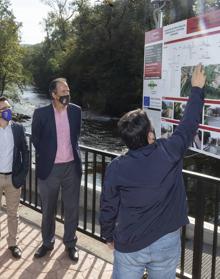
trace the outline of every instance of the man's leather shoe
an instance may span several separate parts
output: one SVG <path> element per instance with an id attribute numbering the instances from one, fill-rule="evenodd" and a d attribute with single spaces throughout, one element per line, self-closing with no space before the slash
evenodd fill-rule
<path id="1" fill-rule="evenodd" d="M 17 246 L 10 246 L 9 249 L 10 250 L 13 257 L 17 259 L 20 259 L 22 254 L 22 253 L 21 249 Z"/>
<path id="2" fill-rule="evenodd" d="M 40 246 L 38 250 L 35 252 L 34 257 L 36 258 L 40 258 L 46 255 L 48 251 L 51 251 L 55 248 L 53 247 L 48 247 L 44 245 Z"/>
<path id="3" fill-rule="evenodd" d="M 78 262 L 79 258 L 79 256 L 78 249 L 74 247 L 68 247 L 70 248 L 66 248 L 66 250 L 70 259 L 75 262 Z"/>

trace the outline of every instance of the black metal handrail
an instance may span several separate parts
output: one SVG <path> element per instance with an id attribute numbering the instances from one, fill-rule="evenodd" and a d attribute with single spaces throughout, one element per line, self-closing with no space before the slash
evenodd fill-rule
<path id="1" fill-rule="evenodd" d="M 218 243 L 218 237 L 220 237 L 220 233 L 218 233 L 218 229 L 220 222 L 220 178 L 189 171 L 183 169 L 183 175 L 185 182 L 189 206 L 189 216 L 191 216 L 191 223 L 182 229 L 182 247 L 181 258 L 177 275 L 180 278 L 209 279 L 220 278 L 220 271 L 217 269 L 220 263 Z M 99 200 L 104 178 L 105 170 L 108 163 L 119 154 L 104 151 L 84 146 L 80 146 L 83 166 L 83 172 L 80 195 L 80 214 L 78 230 L 88 235 L 101 241 L 104 241 L 100 236 L 100 228 L 98 220 L 99 214 Z M 21 203 L 41 213 L 41 208 L 40 199 L 38 195 L 37 179 L 35 173 L 35 152 L 30 140 L 30 134 L 27 135 L 30 152 L 30 162 L 29 173 L 26 184 L 22 191 Z M 56 218 L 59 222 L 63 222 L 63 208 L 61 199 L 59 199 Z M 205 224 L 209 224 L 212 228 L 208 230 L 204 228 Z M 206 244 L 206 238 L 207 238 L 213 243 Z"/>

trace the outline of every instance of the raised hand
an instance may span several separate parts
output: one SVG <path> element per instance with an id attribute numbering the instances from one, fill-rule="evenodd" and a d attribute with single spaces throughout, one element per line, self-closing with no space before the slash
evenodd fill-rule
<path id="1" fill-rule="evenodd" d="M 206 75 L 205 74 L 204 69 L 201 63 L 199 64 L 195 67 L 195 68 L 193 72 L 191 81 L 192 87 L 198 87 L 203 88 L 205 84 L 206 79 Z"/>

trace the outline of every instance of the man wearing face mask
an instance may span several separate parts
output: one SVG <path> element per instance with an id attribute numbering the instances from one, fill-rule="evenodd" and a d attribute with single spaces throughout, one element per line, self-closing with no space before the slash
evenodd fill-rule
<path id="1" fill-rule="evenodd" d="M 39 258 L 44 256 L 54 248 L 55 236 L 55 215 L 57 202 L 60 189 L 64 208 L 64 231 L 63 242 L 69 257 L 74 262 L 78 262 L 78 251 L 76 248 L 76 243 L 77 239 L 75 234 L 78 224 L 79 193 L 82 170 L 81 165 L 80 153 L 78 145 L 78 139 L 80 134 L 81 120 L 81 109 L 77 105 L 69 103 L 70 99 L 70 91 L 66 80 L 62 78 L 54 79 L 50 84 L 49 89 L 52 99 L 52 104 L 35 110 L 32 123 L 32 141 L 36 151 L 36 168 L 38 180 L 38 184 L 42 205 L 42 227 L 41 227 L 43 243 L 35 253 L 35 257 Z"/>
<path id="2" fill-rule="evenodd" d="M 28 170 L 28 166 L 29 156 L 26 138 L 23 126 L 19 124 L 15 123 L 11 121 L 12 115 L 11 107 L 7 99 L 3 95 L 0 99 L 0 206 L 1 204 L 3 191 L 4 192 L 6 201 L 7 214 L 8 236 L 7 241 L 9 249 L 11 252 L 13 257 L 20 258 L 22 253 L 21 249 L 17 246 L 18 234 L 18 208 L 20 200 L 21 187 L 25 184 L 26 177 Z"/>

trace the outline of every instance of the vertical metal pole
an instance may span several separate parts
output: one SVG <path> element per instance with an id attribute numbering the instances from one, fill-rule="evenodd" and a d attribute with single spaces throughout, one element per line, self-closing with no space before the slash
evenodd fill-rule
<path id="1" fill-rule="evenodd" d="M 95 232 L 96 216 L 96 180 L 97 168 L 96 170 L 97 164 L 97 154 L 95 151 L 93 154 L 93 187 L 92 194 L 93 192 L 92 197 L 92 234 L 96 233 Z"/>
<path id="2" fill-rule="evenodd" d="M 158 20 L 158 24 L 157 28 L 162 28 L 163 26 L 163 14 L 164 14 L 163 10 L 161 10 L 159 11 Z"/>
<path id="3" fill-rule="evenodd" d="M 212 254 L 212 262 L 211 275 L 211 279 L 215 279 L 216 277 L 216 262 L 218 243 L 218 226 L 219 206 L 219 202 L 220 194 L 219 187 L 220 185 L 218 184 L 216 184 L 215 187 L 216 187 L 215 196 L 215 202 L 214 219 L 214 228 L 213 237 Z"/>
<path id="4" fill-rule="evenodd" d="M 88 157 L 89 159 L 88 155 L 88 151 L 86 149 L 85 152 L 85 158 L 84 167 L 85 165 L 84 170 L 84 209 L 83 228 L 85 232 L 87 229 L 87 208 L 88 210 L 87 202 L 88 186 Z"/>
<path id="5" fill-rule="evenodd" d="M 200 179 L 199 178 L 197 182 L 196 209 L 195 224 L 194 233 L 194 237 L 193 254 L 193 258 L 192 277 L 195 279 L 201 279 L 202 262 L 203 244 L 203 227 L 204 223 L 205 205 L 205 199 L 204 182 Z"/>
<path id="6" fill-rule="evenodd" d="M 165 1 L 151 1 L 153 5 L 153 2 L 155 2 L 154 4 L 156 5 L 154 10 L 153 11 L 153 18 L 155 23 L 155 27 L 158 28 L 162 28 L 163 26 L 163 17 L 164 13 L 163 12 L 163 8 L 166 6 L 167 0 L 163 0 Z M 162 5 L 160 5 L 161 3 L 159 2 L 162 2 Z"/>
<path id="7" fill-rule="evenodd" d="M 186 227 L 185 225 L 182 229 L 181 240 L 181 253 L 180 268 L 180 274 L 181 278 L 184 278 L 185 261 L 185 248 L 186 244 L 185 246 L 186 242 Z"/>

